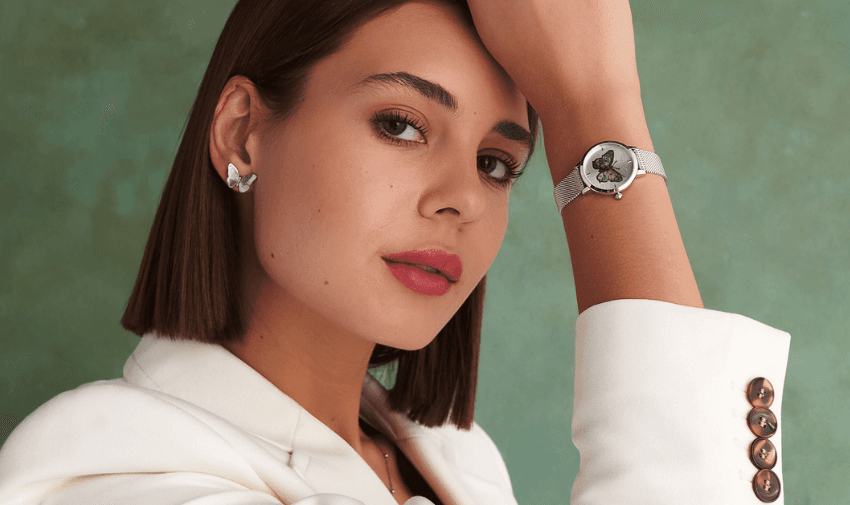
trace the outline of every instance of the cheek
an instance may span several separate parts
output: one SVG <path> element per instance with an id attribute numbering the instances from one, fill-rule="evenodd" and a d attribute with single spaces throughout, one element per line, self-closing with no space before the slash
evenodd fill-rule
<path id="1" fill-rule="evenodd" d="M 492 238 L 492 242 L 489 247 L 488 250 L 493 252 L 488 265 L 491 265 L 499 251 L 503 243 L 507 228 L 508 222 L 508 206 L 504 205 L 499 208 L 498 213 L 492 218 L 492 233 L 488 235 Z"/>
<path id="2" fill-rule="evenodd" d="M 332 264 L 344 264 L 343 256 L 350 256 L 356 261 L 367 261 L 383 252 L 386 246 L 395 242 L 395 237 L 382 235 L 402 213 L 404 188 L 400 187 L 406 176 L 383 151 L 364 139 L 341 135 L 331 138 L 329 133 L 301 138 L 299 144 L 279 149 L 275 154 L 275 160 L 286 160 L 264 166 L 264 185 L 255 192 L 255 243 L 260 261 L 268 275 L 283 284 L 292 272 L 312 271 L 314 275 L 334 275 Z"/>

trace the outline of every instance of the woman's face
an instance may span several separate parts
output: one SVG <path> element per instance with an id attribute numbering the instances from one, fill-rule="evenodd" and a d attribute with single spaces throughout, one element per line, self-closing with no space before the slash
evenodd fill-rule
<path id="1" fill-rule="evenodd" d="M 255 245 L 262 273 L 263 292 L 277 291 L 284 301 L 281 311 L 311 315 L 329 331 L 346 332 L 369 341 L 403 349 L 418 349 L 428 344 L 456 312 L 488 270 L 500 248 L 508 221 L 509 187 L 498 184 L 511 179 L 511 164 L 521 168 L 528 156 L 528 140 L 516 140 L 529 128 L 525 98 L 454 11 L 440 4 L 415 1 L 364 24 L 345 47 L 315 65 L 296 113 L 271 136 L 271 144 L 250 162 L 258 178 L 254 186 Z M 395 253 L 436 248 L 462 258 L 462 276 L 442 295 L 426 295 L 406 287 L 392 274 L 384 257 Z M 413 85 L 420 79 L 434 84 L 430 93 Z M 391 79 L 372 76 L 402 73 L 414 77 Z M 493 128 L 505 121 L 519 125 L 498 130 Z M 445 104 L 448 93 L 456 102 L 452 109 Z"/>

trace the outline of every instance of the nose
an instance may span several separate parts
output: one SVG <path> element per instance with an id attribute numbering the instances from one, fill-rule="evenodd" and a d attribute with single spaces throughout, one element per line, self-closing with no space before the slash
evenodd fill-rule
<path id="1" fill-rule="evenodd" d="M 459 155 L 456 150 L 453 156 L 446 156 L 439 160 L 435 160 L 438 164 L 429 180 L 430 187 L 425 192 L 426 196 L 421 203 L 421 211 L 424 216 L 450 213 L 461 223 L 472 222 L 482 219 L 492 205 L 507 204 L 507 190 L 486 180 L 486 174 L 482 174 L 478 169 L 478 153 Z"/>

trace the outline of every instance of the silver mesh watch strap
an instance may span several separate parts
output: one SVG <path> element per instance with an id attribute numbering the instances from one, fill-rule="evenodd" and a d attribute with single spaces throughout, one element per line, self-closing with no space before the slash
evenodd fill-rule
<path id="1" fill-rule="evenodd" d="M 554 194 L 559 214 L 567 204 L 582 194 L 585 185 L 581 178 L 579 171 L 580 165 L 578 165 L 555 186 Z M 660 175 L 667 184 L 667 177 L 665 173 L 659 156 L 652 152 L 639 149 L 634 147 L 629 148 L 635 153 L 638 160 L 639 169 L 648 173 Z"/>
<path id="2" fill-rule="evenodd" d="M 667 177 L 665 173 L 659 156 L 653 152 L 641 150 L 633 147 L 630 149 L 635 153 L 639 163 L 639 168 L 648 173 L 659 175 L 663 178 L 667 185 Z"/>
<path id="3" fill-rule="evenodd" d="M 554 193 L 559 215 L 565 206 L 580 195 L 585 186 L 579 174 L 579 166 L 576 166 L 573 170 L 556 185 Z"/>

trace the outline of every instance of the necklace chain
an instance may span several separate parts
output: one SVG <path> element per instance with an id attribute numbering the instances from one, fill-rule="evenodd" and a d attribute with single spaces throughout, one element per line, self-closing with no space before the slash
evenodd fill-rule
<path id="1" fill-rule="evenodd" d="M 389 455 L 378 442 L 377 436 L 374 441 L 375 445 L 379 448 L 384 455 L 387 469 L 387 473 L 390 484 L 390 491 L 394 496 L 395 491 L 392 483 L 392 479 L 389 464 Z"/>
<path id="2" fill-rule="evenodd" d="M 387 470 L 388 476 L 390 483 L 390 488 L 391 494 L 394 494 L 394 488 L 392 484 L 391 476 L 388 458 L 390 458 L 389 457 L 388 453 L 384 453 L 385 459 L 387 466 Z"/>

